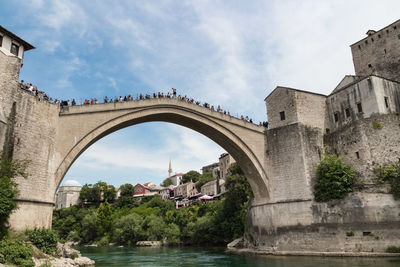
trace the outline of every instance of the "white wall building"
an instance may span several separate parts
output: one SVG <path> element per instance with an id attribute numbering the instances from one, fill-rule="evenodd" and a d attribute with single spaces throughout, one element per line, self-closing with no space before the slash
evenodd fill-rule
<path id="1" fill-rule="evenodd" d="M 59 187 L 58 191 L 56 194 L 56 200 L 55 209 L 58 209 L 70 207 L 79 203 L 79 197 L 82 187 L 78 181 L 74 180 L 67 180 L 63 185 Z"/>

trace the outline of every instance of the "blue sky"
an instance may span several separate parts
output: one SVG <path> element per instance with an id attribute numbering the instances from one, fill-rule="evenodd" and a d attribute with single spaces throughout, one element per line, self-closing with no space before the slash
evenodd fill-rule
<path id="1" fill-rule="evenodd" d="M 78 100 L 94 97 L 101 99 L 106 95 L 110 97 L 170 90 L 173 86 L 180 93 L 223 107 L 232 113 L 248 115 L 256 122 L 267 120 L 264 99 L 277 85 L 287 86 L 325 94 L 329 94 L 344 75 L 354 73 L 349 45 L 364 37 L 367 29 L 379 29 L 399 19 L 400 2 L 396 0 L 347 0 L 325 1 L 312 0 L 262 1 L 203 0 L 181 1 L 157 0 L 115 1 L 92 1 L 0 0 L 0 24 L 37 47 L 26 53 L 20 78 L 33 83 L 53 97 L 65 99 L 74 98 Z M 167 176 L 168 162 L 172 160 L 174 172 L 185 172 L 192 169 L 198 170 L 204 165 L 215 162 L 224 150 L 207 138 L 193 131 L 173 124 L 154 122 L 134 126 L 116 132 L 100 140 L 83 153 L 73 165 L 64 179 L 73 178 L 82 183 L 94 183 L 101 180 L 118 186 L 127 182 L 135 184 L 153 181 L 158 184 Z"/>

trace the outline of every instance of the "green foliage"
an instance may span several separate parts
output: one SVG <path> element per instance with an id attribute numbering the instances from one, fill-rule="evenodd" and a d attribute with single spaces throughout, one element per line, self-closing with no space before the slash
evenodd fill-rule
<path id="1" fill-rule="evenodd" d="M 84 217 L 82 221 L 82 225 L 80 235 L 82 244 L 83 243 L 88 243 L 93 241 L 96 240 L 97 234 L 97 215 L 95 211 L 92 211 L 92 212 L 88 214 Z"/>
<path id="2" fill-rule="evenodd" d="M 112 240 L 117 243 L 123 245 L 134 245 L 136 242 L 141 240 L 144 235 L 144 232 L 142 227 L 143 223 L 143 219 L 139 214 L 133 213 L 116 220 L 114 226 Z"/>
<path id="3" fill-rule="evenodd" d="M 57 252 L 57 243 L 59 239 L 56 231 L 49 229 L 42 228 L 40 229 L 35 228 L 34 230 L 28 232 L 28 238 L 36 247 L 42 251 L 47 254 L 55 255 Z"/>
<path id="4" fill-rule="evenodd" d="M 116 195 L 115 187 L 104 182 L 100 181 L 93 185 L 91 184 L 86 184 L 82 187 L 79 198 L 82 202 L 82 203 L 86 203 L 98 205 L 101 201 L 106 201 L 110 203 L 114 202 Z"/>
<path id="5" fill-rule="evenodd" d="M 378 178 L 379 182 L 384 183 L 389 183 L 390 185 L 390 191 L 393 195 L 395 199 L 399 199 L 400 197 L 400 163 L 393 163 L 387 165 L 383 167 L 376 167 L 375 166 L 374 171 Z"/>
<path id="6" fill-rule="evenodd" d="M 400 253 L 400 247 L 394 246 L 389 246 L 386 250 L 387 253 Z"/>
<path id="7" fill-rule="evenodd" d="M 128 184 L 121 185 L 119 189 L 120 191 L 120 196 L 133 196 L 134 194 L 134 186 L 132 184 L 126 183 Z"/>
<path id="8" fill-rule="evenodd" d="M 206 173 L 201 175 L 196 183 L 196 188 L 199 193 L 201 191 L 201 187 L 208 182 L 215 180 L 217 179 L 213 177 L 211 173 Z"/>
<path id="9" fill-rule="evenodd" d="M 374 129 L 378 129 L 379 130 L 383 128 L 383 126 L 376 120 L 378 119 L 374 119 L 372 122 L 372 124 Z"/>
<path id="10" fill-rule="evenodd" d="M 21 241 L 7 239 L 3 239 L 0 243 L 0 263 L 6 264 L 11 265 L 9 264 L 20 266 L 33 267 L 35 265 L 32 259 L 33 254 L 32 247 Z"/>
<path id="11" fill-rule="evenodd" d="M 166 178 L 166 180 L 165 178 L 161 184 L 161 186 L 166 187 L 170 186 L 171 184 L 172 186 L 172 180 L 170 178 Z"/>
<path id="12" fill-rule="evenodd" d="M 343 163 L 341 158 L 334 155 L 325 154 L 323 159 L 320 162 L 317 167 L 317 176 L 316 183 L 314 187 L 314 191 L 315 201 L 321 202 L 328 201 L 334 199 L 340 199 L 345 198 L 346 194 L 353 191 L 353 186 L 355 182 L 355 174 L 354 170 L 350 168 L 347 164 Z"/>
<path id="13" fill-rule="evenodd" d="M 94 207 L 84 208 L 78 206 L 74 206 L 67 208 L 53 211 L 53 221 L 52 228 L 58 232 L 61 239 L 68 240 L 79 241 L 80 239 L 79 233 L 81 233 L 82 227 L 82 223 L 85 216 L 89 214 L 93 214 L 95 211 Z"/>
<path id="14" fill-rule="evenodd" d="M 97 245 L 101 246 L 105 246 L 109 245 L 110 241 L 110 239 L 109 235 L 106 235 L 102 237 L 97 243 Z"/>
<path id="15" fill-rule="evenodd" d="M 222 224 L 224 228 L 225 236 L 228 239 L 234 239 L 239 237 L 243 235 L 244 231 L 244 223 L 246 214 L 251 202 L 253 195 L 251 188 L 245 176 L 238 173 L 243 173 L 240 169 L 236 169 L 235 174 L 228 176 L 225 186 L 227 191 L 223 205 L 222 214 L 224 219 Z"/>
<path id="16" fill-rule="evenodd" d="M 145 207 L 149 208 L 153 208 L 159 216 L 163 216 L 165 215 L 167 211 L 176 209 L 175 208 L 175 204 L 174 202 L 169 200 L 167 201 L 162 200 L 161 196 L 159 195 L 154 195 L 151 200 L 144 204 Z"/>
<path id="17" fill-rule="evenodd" d="M 121 196 L 116 200 L 115 205 L 120 208 L 124 208 L 128 207 L 129 208 L 138 207 L 139 205 L 139 201 L 138 201 L 132 196 Z"/>
<path id="18" fill-rule="evenodd" d="M 191 182 L 195 183 L 200 179 L 201 175 L 199 172 L 192 170 L 182 176 L 182 184 L 187 183 L 193 181 Z"/>
<path id="19" fill-rule="evenodd" d="M 348 231 L 347 233 L 346 231 L 346 236 L 351 237 L 349 236 L 354 236 L 354 231 Z"/>
<path id="20" fill-rule="evenodd" d="M 165 232 L 166 228 L 166 224 L 162 218 L 158 216 L 154 215 L 149 215 L 151 216 L 146 217 L 144 221 L 144 228 L 146 231 L 147 240 L 152 241 L 164 240 L 163 239 L 166 234 Z"/>
<path id="21" fill-rule="evenodd" d="M 53 222 L 54 227 L 63 239 L 78 241 L 82 243 L 92 243 L 107 245 L 110 241 L 123 245 L 135 245 L 137 241 L 146 240 L 165 241 L 174 244 L 198 244 L 202 243 L 215 244 L 220 244 L 232 241 L 235 237 L 242 236 L 244 229 L 244 218 L 252 196 L 250 187 L 238 166 L 232 171 L 236 174 L 228 178 L 226 185 L 229 191 L 224 200 L 205 204 L 194 205 L 176 210 L 174 201 L 163 201 L 159 195 L 144 197 L 140 203 L 135 203 L 135 207 L 116 202 L 112 206 L 107 202 L 101 203 L 97 209 L 93 206 L 75 206 L 68 208 L 54 211 Z M 211 178 L 211 174 L 201 175 L 199 182 L 204 182 L 204 178 Z M 127 193 L 124 197 L 129 197 Z"/>
<path id="22" fill-rule="evenodd" d="M 244 175 L 244 173 L 240 167 L 237 162 L 231 164 L 228 170 L 229 170 L 230 175 L 234 175 L 236 174 L 240 175 Z"/>
<path id="23" fill-rule="evenodd" d="M 97 218 L 96 222 L 98 231 L 98 235 L 101 236 L 111 230 L 111 224 L 112 222 L 111 217 L 112 213 L 110 204 L 106 201 L 106 202 L 100 204 L 99 208 L 97 210 Z"/>
<path id="24" fill-rule="evenodd" d="M 9 228 L 8 221 L 9 217 L 13 211 L 17 209 L 17 204 L 14 200 L 18 195 L 19 191 L 16 184 L 13 179 L 18 176 L 23 176 L 21 177 L 27 178 L 28 174 L 26 173 L 27 161 L 12 161 L 6 158 L 2 157 L 0 151 L 0 239 L 4 237 L 7 233 Z"/>

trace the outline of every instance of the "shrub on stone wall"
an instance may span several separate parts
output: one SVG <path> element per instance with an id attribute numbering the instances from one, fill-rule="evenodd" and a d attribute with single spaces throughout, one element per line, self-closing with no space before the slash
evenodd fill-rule
<path id="1" fill-rule="evenodd" d="M 35 266 L 35 265 L 32 259 L 33 253 L 31 246 L 22 241 L 13 240 L 5 238 L 0 243 L 0 263 L 9 265 L 13 265 L 31 267 Z"/>
<path id="2" fill-rule="evenodd" d="M 389 183 L 390 185 L 390 191 L 393 195 L 395 199 L 399 199 L 400 197 L 400 163 L 391 163 L 393 164 L 389 164 L 382 167 L 376 167 L 375 166 L 374 171 L 378 178 L 378 181 L 382 183 Z"/>
<path id="3" fill-rule="evenodd" d="M 2 153 L 0 150 L 0 239 L 7 235 L 7 232 L 9 227 L 8 223 L 9 217 L 14 210 L 17 209 L 17 204 L 14 199 L 18 196 L 19 191 L 16 182 L 14 181 L 14 177 L 21 176 L 25 178 L 29 175 L 26 172 L 28 161 L 12 161 L 2 155 Z"/>
<path id="4" fill-rule="evenodd" d="M 28 232 L 28 237 L 31 242 L 44 253 L 49 254 L 55 255 L 57 251 L 57 249 L 58 235 L 56 231 L 49 229 L 42 228 L 40 229 L 35 229 L 31 231 Z"/>
<path id="5" fill-rule="evenodd" d="M 374 129 L 378 129 L 379 130 L 383 128 L 383 127 L 375 118 L 372 122 L 373 127 Z"/>
<path id="6" fill-rule="evenodd" d="M 323 202 L 328 201 L 334 199 L 341 199 L 345 197 L 347 193 L 352 192 L 355 181 L 355 173 L 353 169 L 342 161 L 342 159 L 336 155 L 332 154 L 325 154 L 323 158 L 320 162 L 317 167 L 317 176 L 316 183 L 314 187 L 314 194 L 315 200 L 319 202 Z"/>

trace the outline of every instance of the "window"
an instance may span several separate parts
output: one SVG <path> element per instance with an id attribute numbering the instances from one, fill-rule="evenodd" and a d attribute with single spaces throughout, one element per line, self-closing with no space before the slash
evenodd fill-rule
<path id="1" fill-rule="evenodd" d="M 371 41 L 374 42 L 374 40 L 375 39 L 371 38 Z"/>
<path id="2" fill-rule="evenodd" d="M 368 44 L 368 40 L 365 40 L 365 44 Z"/>
<path id="3" fill-rule="evenodd" d="M 358 45 L 358 48 L 361 49 L 361 45 Z"/>
<path id="4" fill-rule="evenodd" d="M 2 45 L 3 37 L 4 36 L 0 35 L 0 48 Z"/>
<path id="5" fill-rule="evenodd" d="M 355 154 L 358 160 L 360 158 L 358 150 L 356 153 L 355 151 Z"/>
<path id="6" fill-rule="evenodd" d="M 19 46 L 13 43 L 12 43 L 10 52 L 15 55 L 18 56 Z"/>
<path id="7" fill-rule="evenodd" d="M 400 39 L 400 34 L 398 34 L 398 38 Z"/>
<path id="8" fill-rule="evenodd" d="M 350 108 L 346 108 L 345 110 L 346 118 L 349 118 L 350 116 Z"/>
<path id="9" fill-rule="evenodd" d="M 397 27 L 398 26 L 393 26 L 393 30 L 394 28 L 396 31 Z"/>
<path id="10" fill-rule="evenodd" d="M 388 97 L 384 97 L 385 104 L 386 108 L 389 108 L 389 104 Z"/>
<path id="11" fill-rule="evenodd" d="M 382 35 L 378 34 L 378 38 L 381 38 L 381 36 Z"/>
<path id="12" fill-rule="evenodd" d="M 283 111 L 281 112 L 280 113 L 280 117 L 281 121 L 285 120 L 285 112 Z"/>
<path id="13" fill-rule="evenodd" d="M 369 66 L 367 67 L 372 68 L 372 65 L 370 64 L 367 65 Z"/>
<path id="14" fill-rule="evenodd" d="M 339 120 L 339 112 L 335 112 L 334 114 L 334 118 L 335 122 L 338 122 Z"/>
<path id="15" fill-rule="evenodd" d="M 357 102 L 357 107 L 358 113 L 362 113 L 363 112 L 362 108 L 362 104 L 359 102 L 358 104 Z"/>

